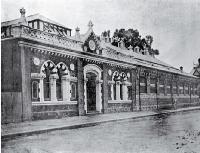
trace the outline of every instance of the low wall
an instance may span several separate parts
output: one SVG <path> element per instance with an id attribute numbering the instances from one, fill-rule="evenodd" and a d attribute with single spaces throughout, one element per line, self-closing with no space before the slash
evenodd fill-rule
<path id="1" fill-rule="evenodd" d="M 130 112 L 131 110 L 132 101 L 130 100 L 127 101 L 121 100 L 118 101 L 116 100 L 112 101 L 108 101 L 108 106 L 107 111 L 108 113 L 121 112 Z"/>
<path id="2" fill-rule="evenodd" d="M 32 106 L 32 120 L 36 120 L 51 119 L 55 119 L 65 117 L 73 116 L 77 116 L 78 114 L 78 107 L 77 102 L 73 103 L 62 103 L 56 102 L 58 103 L 54 103 L 50 102 L 52 103 L 33 103 Z"/>
<path id="3" fill-rule="evenodd" d="M 6 123 L 21 122 L 22 120 L 22 115 L 23 109 L 27 109 L 22 107 L 22 101 L 21 92 L 2 92 L 1 95 L 1 121 L 3 124 Z"/>

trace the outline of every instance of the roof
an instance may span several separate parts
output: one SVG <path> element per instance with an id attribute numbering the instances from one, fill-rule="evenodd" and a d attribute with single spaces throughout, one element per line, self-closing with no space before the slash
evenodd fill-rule
<path id="1" fill-rule="evenodd" d="M 153 68 L 161 70 L 172 73 L 188 76 L 193 77 L 197 77 L 193 75 L 195 71 L 195 69 L 192 74 L 184 72 L 156 58 L 151 56 L 152 55 L 144 55 L 134 52 L 131 50 L 124 49 L 117 47 L 114 46 L 109 43 L 104 43 L 106 42 L 102 41 L 101 40 L 100 45 L 103 49 L 104 48 L 109 51 L 110 50 L 114 51 L 116 53 L 106 53 L 105 56 L 109 56 L 107 57 L 112 58 L 115 60 L 117 60 L 125 62 L 136 65 L 141 65 L 146 67 Z M 69 29 L 63 25 L 62 25 L 43 16 L 39 14 L 34 14 L 36 15 L 31 15 L 26 17 L 26 21 L 40 20 L 54 24 L 61 27 Z M 81 34 L 80 36 L 80 40 L 77 40 L 84 43 L 88 38 L 93 31 L 92 27 L 93 25 L 91 21 L 90 21 L 88 25 L 89 27 L 88 31 L 84 34 Z M 17 23 L 20 22 L 21 18 L 18 18 L 18 19 L 7 21 L 1 23 L 1 26 L 7 26 L 15 24 L 19 24 Z M 69 39 L 76 40 L 76 38 L 75 36 L 70 36 Z M 118 53 L 120 53 L 120 55 L 116 54 L 116 55 L 113 54 Z"/>
<path id="2" fill-rule="evenodd" d="M 27 16 L 26 19 L 27 22 L 32 21 L 38 19 L 43 21 L 48 22 L 52 24 L 54 24 L 61 27 L 68 29 L 70 29 L 71 31 L 71 29 L 67 27 L 52 20 L 47 18 L 42 15 L 38 14 L 34 14 L 34 15 Z M 21 18 L 18 18 L 18 19 L 7 21 L 1 23 L 1 26 L 7 26 L 11 25 L 16 24 L 19 22 Z"/>
<path id="3" fill-rule="evenodd" d="M 132 58 L 132 64 L 136 64 L 151 68 L 153 68 L 165 71 L 172 73 L 188 76 L 192 77 L 196 77 L 195 76 L 189 73 L 187 73 L 178 69 L 156 58 L 149 55 L 144 55 L 134 52 L 131 50 L 124 49 L 117 47 L 114 46 L 109 43 L 102 42 L 101 45 L 105 46 L 104 47 L 104 48 L 111 49 L 115 51 L 128 56 Z M 129 60 L 123 59 L 125 57 L 123 57 L 120 59 L 119 60 L 123 61 L 123 60 L 127 62 Z"/>

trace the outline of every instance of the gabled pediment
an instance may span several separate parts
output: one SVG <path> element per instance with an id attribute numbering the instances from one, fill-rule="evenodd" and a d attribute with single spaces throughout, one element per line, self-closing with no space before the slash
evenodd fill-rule
<path id="1" fill-rule="evenodd" d="M 193 74 L 195 76 L 200 76 L 200 70 L 199 72 L 196 68 Z"/>
<path id="2" fill-rule="evenodd" d="M 83 49 L 86 53 L 87 52 L 98 54 L 102 54 L 102 49 L 100 45 L 100 41 L 93 31 L 92 27 L 93 25 L 90 20 L 89 25 L 88 23 L 89 28 L 86 34 L 82 35 L 81 34 L 81 39 L 83 43 Z"/>

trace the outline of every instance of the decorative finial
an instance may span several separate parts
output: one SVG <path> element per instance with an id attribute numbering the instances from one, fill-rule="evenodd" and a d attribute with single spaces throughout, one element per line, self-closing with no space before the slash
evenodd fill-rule
<path id="1" fill-rule="evenodd" d="M 180 67 L 181 73 L 183 71 L 183 67 L 181 65 Z"/>
<path id="2" fill-rule="evenodd" d="M 78 26 L 75 30 L 77 31 L 75 32 L 79 32 L 80 30 L 80 28 Z"/>
<path id="3" fill-rule="evenodd" d="M 21 17 L 25 17 L 26 10 L 25 10 L 23 6 L 20 10 L 21 16 Z"/>
<path id="4" fill-rule="evenodd" d="M 93 25 L 92 21 L 90 20 L 88 24 L 88 26 L 91 30 L 93 26 Z"/>
<path id="5" fill-rule="evenodd" d="M 80 40 L 80 32 L 79 34 L 80 28 L 78 27 L 74 30 L 76 31 L 75 34 L 75 38 L 76 40 Z"/>

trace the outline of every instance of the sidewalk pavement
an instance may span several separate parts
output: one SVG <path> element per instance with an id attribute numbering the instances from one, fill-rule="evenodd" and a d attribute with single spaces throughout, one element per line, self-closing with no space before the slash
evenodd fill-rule
<path id="1" fill-rule="evenodd" d="M 106 114 L 102 114 L 83 116 L 78 116 L 65 118 L 57 119 L 46 120 L 30 121 L 18 123 L 14 123 L 6 124 L 1 125 L 1 136 L 2 140 L 12 139 L 16 137 L 22 136 L 26 136 L 36 134 L 43 133 L 56 130 L 72 129 L 86 127 L 97 125 L 101 123 L 103 123 L 117 121 L 129 119 L 133 119 L 146 117 L 153 116 L 160 114 L 172 113 L 176 113 L 185 111 L 200 110 L 200 106 L 196 107 L 182 108 L 181 109 L 173 110 L 164 110 L 159 112 L 153 111 L 148 111 L 128 112 L 118 113 Z"/>

